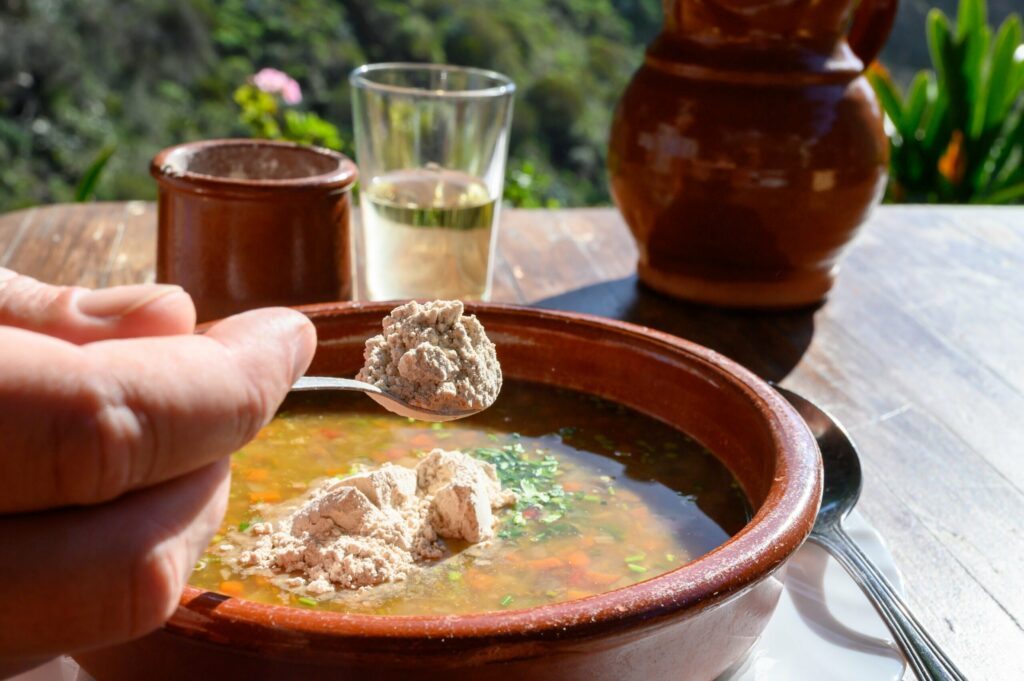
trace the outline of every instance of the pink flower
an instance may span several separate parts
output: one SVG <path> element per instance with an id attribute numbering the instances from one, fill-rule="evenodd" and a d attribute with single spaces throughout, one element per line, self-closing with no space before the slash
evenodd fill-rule
<path id="1" fill-rule="evenodd" d="M 253 84 L 262 91 L 272 94 L 280 94 L 285 103 L 292 105 L 300 103 L 302 99 L 301 89 L 298 83 L 284 72 L 274 68 L 264 68 L 252 77 Z"/>
<path id="2" fill-rule="evenodd" d="M 294 105 L 300 103 L 302 100 L 302 95 L 300 85 L 294 80 L 289 78 L 288 82 L 284 86 L 281 91 L 282 98 L 287 104 Z"/>

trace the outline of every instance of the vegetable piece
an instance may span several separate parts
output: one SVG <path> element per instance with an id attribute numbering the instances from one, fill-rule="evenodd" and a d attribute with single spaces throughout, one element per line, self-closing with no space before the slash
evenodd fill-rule
<path id="1" fill-rule="evenodd" d="M 219 591 L 227 595 L 232 596 L 239 597 L 243 594 L 245 590 L 243 582 L 236 580 L 225 580 L 220 583 L 219 587 Z"/>
<path id="2" fill-rule="evenodd" d="M 516 492 L 517 502 L 511 513 L 506 514 L 498 530 L 498 537 L 505 539 L 520 537 L 534 532 L 534 538 L 577 533 L 575 526 L 559 527 L 554 525 L 568 512 L 570 499 L 556 479 L 560 473 L 558 460 L 540 450 L 529 454 L 519 442 L 500 448 L 479 448 L 470 452 L 472 456 L 494 465 L 503 488 Z M 546 527 L 541 531 L 533 530 L 531 523 L 540 523 Z"/>
<path id="3" fill-rule="evenodd" d="M 542 558 L 528 561 L 527 565 L 530 569 L 537 570 L 547 570 L 561 568 L 566 564 L 561 559 L 551 556 Z"/>
<path id="4" fill-rule="evenodd" d="M 296 600 L 301 604 L 312 607 L 316 606 L 318 604 L 317 601 L 312 598 L 306 597 L 300 597 Z"/>

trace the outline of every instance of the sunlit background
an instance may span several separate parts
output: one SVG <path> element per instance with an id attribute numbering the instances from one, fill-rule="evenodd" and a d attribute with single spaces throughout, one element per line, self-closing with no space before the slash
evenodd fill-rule
<path id="1" fill-rule="evenodd" d="M 608 204 L 604 166 L 608 132 L 613 106 L 661 22 L 661 0 L 108 0 L 0 0 L 0 212 L 34 204 L 96 197 L 100 199 L 153 198 L 155 189 L 146 171 L 148 159 L 161 147 L 191 139 L 252 134 L 255 113 L 237 89 L 263 67 L 279 68 L 299 82 L 302 97 L 295 114 L 317 114 L 295 121 L 294 136 L 351 150 L 351 116 L 347 75 L 354 66 L 373 61 L 431 61 L 490 67 L 509 75 L 519 84 L 505 200 L 523 206 Z M 934 5 L 956 17 L 956 0 L 903 0 L 896 26 L 881 60 L 899 84 L 907 85 L 916 70 L 931 65 L 925 37 L 925 14 Z M 988 0 L 990 24 L 1000 22 L 1020 0 Z M 337 128 L 337 138 L 321 122 Z"/>

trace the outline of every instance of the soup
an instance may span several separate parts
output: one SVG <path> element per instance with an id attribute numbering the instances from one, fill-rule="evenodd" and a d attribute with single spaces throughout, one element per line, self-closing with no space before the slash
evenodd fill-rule
<path id="1" fill-rule="evenodd" d="M 381 411 L 362 395 L 292 395 L 272 422 L 232 460 L 233 480 L 225 523 L 190 579 L 195 586 L 262 602 L 372 615 L 454 614 L 527 607 L 586 597 L 633 584 L 676 568 L 720 545 L 749 520 L 748 504 L 730 473 L 711 453 L 679 431 L 622 406 L 590 395 L 537 384 L 507 381 L 495 405 L 475 417 L 442 424 L 411 421 Z M 388 463 L 413 466 L 433 448 L 460 450 L 496 465 L 502 484 L 518 493 L 516 506 L 498 512 L 495 539 L 475 545 L 445 539 L 444 557 L 424 564 L 403 581 L 338 592 L 317 600 L 282 588 L 288 576 L 237 568 L 234 557 L 250 540 L 251 528 L 273 504 L 302 496 L 310 485 L 331 476 L 341 477 Z"/>

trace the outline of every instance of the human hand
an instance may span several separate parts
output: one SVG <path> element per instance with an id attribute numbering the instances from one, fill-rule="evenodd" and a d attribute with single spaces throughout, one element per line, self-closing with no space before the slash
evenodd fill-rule
<path id="1" fill-rule="evenodd" d="M 48 286 L 0 267 L 0 677 L 31 667 L 50 657 L 132 639 L 158 627 L 172 614 L 193 566 L 219 525 L 226 505 L 230 473 L 226 456 L 248 442 L 272 416 L 292 383 L 307 369 L 315 349 L 315 331 L 304 315 L 285 309 L 256 310 L 223 320 L 202 335 L 194 335 L 195 312 L 190 297 L 178 287 L 141 285 L 95 291 Z"/>

